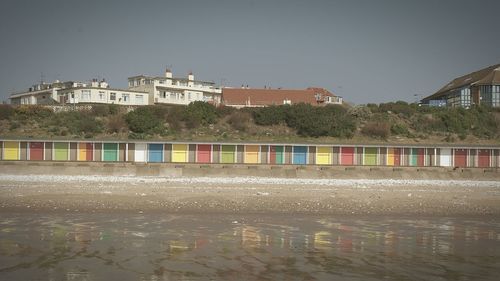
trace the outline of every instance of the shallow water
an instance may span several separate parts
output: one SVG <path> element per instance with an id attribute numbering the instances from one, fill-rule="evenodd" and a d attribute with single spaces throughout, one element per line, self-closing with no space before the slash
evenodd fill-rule
<path id="1" fill-rule="evenodd" d="M 0 280 L 253 280 L 499 280 L 500 272 L 500 218 L 443 218 L 365 217 L 247 215 L 181 215 L 113 213 L 105 214 L 65 214 L 3 213 L 0 225 Z"/>

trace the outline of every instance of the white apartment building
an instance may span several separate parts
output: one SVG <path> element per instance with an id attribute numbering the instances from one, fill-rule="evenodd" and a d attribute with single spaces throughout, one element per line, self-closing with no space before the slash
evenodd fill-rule
<path id="1" fill-rule="evenodd" d="M 141 75 L 130 77 L 128 79 L 129 90 L 143 91 L 149 93 L 149 104 L 156 104 L 160 103 L 169 104 L 174 104 L 187 105 L 194 101 L 203 101 L 217 105 L 221 103 L 221 88 L 215 87 L 215 83 L 205 81 L 195 80 L 193 73 L 189 73 L 187 78 L 174 78 L 170 70 L 166 69 L 164 77 L 153 77 Z"/>
<path id="2" fill-rule="evenodd" d="M 74 82 L 70 81 L 64 82 L 55 81 L 54 83 L 44 83 L 35 85 L 26 92 L 17 93 L 10 96 L 11 104 L 69 104 L 92 103 L 130 105 L 148 105 L 148 93 L 138 91 L 110 88 L 107 82 L 94 79 L 90 83 Z"/>

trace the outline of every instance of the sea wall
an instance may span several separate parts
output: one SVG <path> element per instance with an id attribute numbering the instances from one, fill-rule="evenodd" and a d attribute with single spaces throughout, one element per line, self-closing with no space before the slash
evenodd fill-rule
<path id="1" fill-rule="evenodd" d="M 327 178 L 350 179 L 403 179 L 478 180 L 500 180 L 500 168 L 458 168 L 436 167 L 403 167 L 369 166 L 323 166 L 275 165 L 221 164 L 197 164 L 143 163 L 64 162 L 28 161 L 0 161 L 0 174 L 9 175 L 79 175 L 90 176 L 94 175 L 105 176 L 137 176 L 180 177 L 261 177 L 284 178 Z"/>

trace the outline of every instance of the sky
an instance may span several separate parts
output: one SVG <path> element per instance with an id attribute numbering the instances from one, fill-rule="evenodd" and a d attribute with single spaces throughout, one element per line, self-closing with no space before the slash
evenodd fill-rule
<path id="1" fill-rule="evenodd" d="M 10 93 L 22 91 L 41 81 L 88 81 L 94 78 L 105 78 L 113 88 L 127 88 L 127 77 L 141 74 L 160 76 L 168 66 L 176 77 L 186 77 L 189 71 L 193 72 L 196 79 L 214 82 L 218 85 L 301 89 L 313 86 L 326 88 L 354 104 L 378 103 L 401 100 L 413 102 L 433 93 L 454 78 L 500 62 L 500 43 L 498 14 L 500 1 L 496 0 L 243 0 L 141 0 L 1 0 L 0 5 L 0 101 L 7 101 Z"/>

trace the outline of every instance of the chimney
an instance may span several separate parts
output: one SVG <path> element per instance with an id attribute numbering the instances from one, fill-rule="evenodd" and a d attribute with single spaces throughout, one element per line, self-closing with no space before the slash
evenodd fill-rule
<path id="1" fill-rule="evenodd" d="M 188 74 L 188 79 L 189 81 L 193 81 L 194 80 L 194 76 L 192 72 L 190 71 Z"/>
<path id="2" fill-rule="evenodd" d="M 165 73 L 165 77 L 168 78 L 172 78 L 172 73 L 170 69 L 168 68 L 166 68 Z"/>

